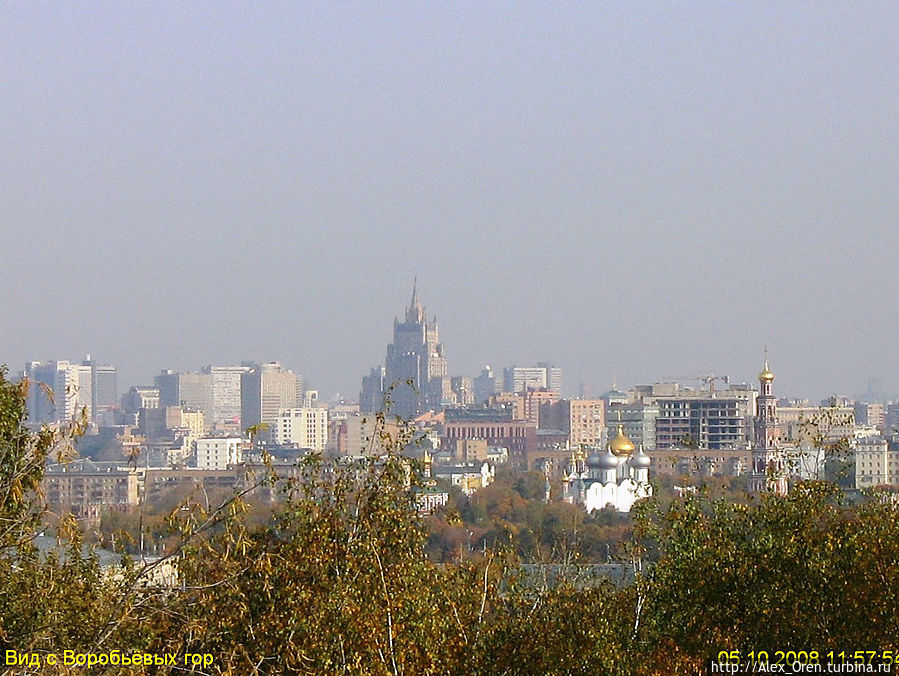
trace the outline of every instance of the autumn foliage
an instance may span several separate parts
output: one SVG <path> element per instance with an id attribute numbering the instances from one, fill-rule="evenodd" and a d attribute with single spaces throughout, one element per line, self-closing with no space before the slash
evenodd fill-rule
<path id="1" fill-rule="evenodd" d="M 699 495 L 667 504 L 639 502 L 628 537 L 611 550 L 612 561 L 630 573 L 624 578 L 581 585 L 565 574 L 578 568 L 578 532 L 595 526 L 597 540 L 628 530 L 612 517 L 587 517 L 571 505 L 553 504 L 536 509 L 527 485 L 487 489 L 439 518 L 445 528 L 477 529 L 478 547 L 447 547 L 448 556 L 435 556 L 434 523 L 418 514 L 409 462 L 388 447 L 379 458 L 345 466 L 311 458 L 290 481 L 263 470 L 260 477 L 278 497 L 269 519 L 250 518 L 246 495 L 231 495 L 212 505 L 188 498 L 171 509 L 169 549 L 164 559 L 146 564 L 125 556 L 113 570 L 102 568 L 70 520 L 61 522 L 62 555 L 41 555 L 30 544 L 41 510 L 39 487 L 42 460 L 55 444 L 51 433 L 27 431 L 21 386 L 0 378 L 0 520 L 0 649 L 42 655 L 65 650 L 212 654 L 216 660 L 203 673 L 254 674 L 643 674 L 704 673 L 706 660 L 724 650 L 818 650 L 895 649 L 899 632 L 899 506 L 885 494 L 850 500 L 834 484 L 798 483 L 786 498 L 771 496 L 724 501 Z M 544 531 L 569 531 L 570 542 L 544 541 L 540 564 L 561 572 L 552 579 L 525 575 L 519 541 L 527 530 L 538 545 Z M 90 673 L 141 673 L 139 669 L 97 665 Z M 177 571 L 176 581 L 160 582 L 156 574 L 167 564 Z M 62 666 L 42 669 L 39 673 L 76 673 Z M 155 673 L 177 672 L 164 666 Z"/>

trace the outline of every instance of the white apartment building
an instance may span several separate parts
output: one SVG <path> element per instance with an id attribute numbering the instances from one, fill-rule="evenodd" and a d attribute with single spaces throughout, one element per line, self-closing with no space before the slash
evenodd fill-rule
<path id="1" fill-rule="evenodd" d="M 891 451 L 885 438 L 877 436 L 855 439 L 855 488 L 869 488 L 882 485 L 899 485 L 899 451 Z"/>
<path id="2" fill-rule="evenodd" d="M 242 462 L 245 443 L 244 439 L 240 437 L 206 437 L 195 440 L 194 445 L 197 469 L 227 469 L 229 465 L 234 465 Z"/>
<path id="3" fill-rule="evenodd" d="M 296 408 L 282 409 L 278 416 L 274 433 L 274 441 L 279 444 L 296 444 L 301 448 L 307 448 L 317 452 L 324 453 L 328 438 L 328 410 L 324 408 L 304 407 Z"/>

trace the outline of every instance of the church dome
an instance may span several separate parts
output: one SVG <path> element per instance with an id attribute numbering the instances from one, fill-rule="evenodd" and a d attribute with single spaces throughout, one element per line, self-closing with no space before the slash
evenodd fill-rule
<path id="1" fill-rule="evenodd" d="M 631 466 L 637 469 L 645 468 L 649 468 L 651 464 L 651 459 L 643 450 L 642 445 L 631 459 L 630 462 Z"/>
<path id="2" fill-rule="evenodd" d="M 759 380 L 765 382 L 770 382 L 774 380 L 774 374 L 770 371 L 766 362 L 764 369 L 760 372 L 759 376 Z"/>
<path id="3" fill-rule="evenodd" d="M 610 442 L 609 447 L 612 453 L 617 456 L 626 456 L 631 454 L 634 450 L 635 446 L 631 440 L 624 434 L 622 425 L 619 425 L 616 437 Z"/>
<path id="4" fill-rule="evenodd" d="M 618 458 L 612 454 L 611 450 L 607 450 L 607 452 L 605 453 L 594 452 L 588 459 L 588 465 L 591 469 L 608 470 L 613 470 L 618 468 L 619 462 Z"/>

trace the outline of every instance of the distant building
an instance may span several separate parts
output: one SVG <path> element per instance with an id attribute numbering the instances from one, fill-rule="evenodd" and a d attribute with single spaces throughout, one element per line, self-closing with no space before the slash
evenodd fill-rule
<path id="1" fill-rule="evenodd" d="M 756 403 L 757 407 L 752 454 L 752 464 L 749 489 L 753 492 L 761 492 L 770 491 L 780 495 L 786 495 L 788 488 L 787 468 L 779 444 L 779 435 L 777 423 L 777 401 L 773 394 L 774 375 L 770 370 L 766 356 L 763 368 L 759 375 L 760 389 Z"/>
<path id="2" fill-rule="evenodd" d="M 500 392 L 488 398 L 487 408 L 492 409 L 505 409 L 510 411 L 513 420 L 526 420 L 525 398 L 523 394 L 517 394 L 505 392 Z"/>
<path id="3" fill-rule="evenodd" d="M 607 446 L 605 454 L 597 448 L 586 458 L 576 453 L 563 479 L 563 499 L 568 502 L 583 505 L 587 511 L 601 510 L 609 506 L 620 512 L 629 512 L 637 500 L 652 495 L 652 489 L 649 479 L 650 458 L 627 437 L 620 425 L 617 433 Z"/>
<path id="4" fill-rule="evenodd" d="M 876 428 L 883 434 L 886 430 L 886 414 L 887 408 L 885 404 L 881 403 L 871 403 L 859 402 L 853 405 L 853 411 L 856 424 L 867 425 Z"/>
<path id="5" fill-rule="evenodd" d="M 186 492 L 201 488 L 210 493 L 214 491 L 220 491 L 224 493 L 230 493 L 246 484 L 246 473 L 243 468 L 233 466 L 226 469 L 170 468 L 152 468 L 147 470 L 145 481 L 145 501 L 150 504 L 157 503 L 167 492 L 174 491 Z"/>
<path id="6" fill-rule="evenodd" d="M 602 445 L 605 431 L 605 402 L 600 399 L 564 399 L 554 403 L 542 404 L 539 418 L 541 427 L 562 430 L 568 433 L 569 445 L 572 449 L 584 448 Z"/>
<path id="7" fill-rule="evenodd" d="M 708 477 L 717 476 L 735 477 L 745 475 L 751 468 L 751 451 L 747 449 L 738 450 L 728 449 L 711 450 L 707 449 L 661 449 L 647 451 L 647 455 L 651 457 L 655 475 L 661 475 L 666 474 L 679 476 L 683 475 Z"/>
<path id="8" fill-rule="evenodd" d="M 752 442 L 756 392 L 747 385 L 732 385 L 725 390 L 681 388 L 677 383 L 658 383 L 636 387 L 633 394 L 634 401 L 657 407 L 655 423 L 655 444 L 649 448 L 662 449 L 690 448 L 714 450 L 736 449 L 748 449 Z"/>
<path id="9" fill-rule="evenodd" d="M 562 386 L 562 369 L 545 362 L 541 362 L 534 366 L 514 366 L 504 369 L 503 378 L 503 391 L 516 393 L 526 391 L 529 387 L 536 390 L 543 389 L 561 392 Z"/>
<path id="10" fill-rule="evenodd" d="M 887 440 L 879 436 L 873 436 L 855 440 L 855 458 L 854 466 L 855 474 L 855 488 L 871 488 L 877 486 L 890 485 L 895 486 L 899 485 L 899 449 L 895 448 L 891 450 Z"/>
<path id="11" fill-rule="evenodd" d="M 362 378 L 362 385 L 360 393 L 359 406 L 361 413 L 375 413 L 384 409 L 385 384 L 385 368 L 382 366 L 377 366 L 372 368 L 369 375 Z"/>
<path id="12" fill-rule="evenodd" d="M 149 386 L 132 386 L 129 391 L 122 396 L 121 406 L 123 414 L 130 417 L 129 424 L 136 422 L 134 418 L 142 408 L 158 408 L 160 404 L 159 388 L 155 386 Z"/>
<path id="13" fill-rule="evenodd" d="M 622 405 L 627 404 L 631 401 L 628 394 L 617 389 L 617 383 L 613 381 L 611 390 L 608 391 L 602 394 L 599 398 L 606 402 L 607 410 L 609 405 L 616 404 Z"/>
<path id="14" fill-rule="evenodd" d="M 529 469 L 529 451 L 534 452 L 537 447 L 537 423 L 520 420 L 514 420 L 510 409 L 452 409 L 446 409 L 443 436 L 441 442 L 442 447 L 453 449 L 459 440 L 485 440 L 488 446 L 498 446 L 508 449 L 510 463 L 521 469 Z"/>
<path id="15" fill-rule="evenodd" d="M 388 345 L 384 371 L 375 367 L 368 376 L 363 378 L 360 396 L 360 410 L 364 413 L 374 413 L 386 409 L 390 416 L 410 420 L 429 410 L 456 403 L 457 397 L 452 380 L 448 376 L 446 359 L 443 346 L 440 342 L 436 316 L 428 322 L 424 308 L 417 297 L 417 285 L 414 284 L 410 304 L 405 313 L 404 321 L 394 318 L 393 342 Z M 459 392 L 464 399 L 470 398 L 473 385 L 460 382 L 456 384 Z"/>
<path id="16" fill-rule="evenodd" d="M 489 365 L 485 365 L 480 374 L 475 378 L 473 383 L 474 391 L 474 403 L 484 403 L 493 395 L 501 391 L 502 385 Z"/>
<path id="17" fill-rule="evenodd" d="M 560 402 L 561 396 L 559 391 L 546 388 L 533 389 L 529 387 L 523 392 L 524 400 L 524 415 L 525 419 L 536 424 L 540 427 L 547 428 L 547 425 L 541 424 L 540 415 L 542 407 L 546 407 Z M 556 429 L 567 429 L 567 422 L 562 426 Z"/>
<path id="18" fill-rule="evenodd" d="M 176 430 L 182 432 L 182 436 L 199 437 L 205 433 L 206 425 L 203 411 L 188 407 L 168 406 L 141 409 L 138 416 L 140 433 L 149 439 L 154 440 L 164 435 L 169 435 Z"/>
<path id="19" fill-rule="evenodd" d="M 629 403 L 614 403 L 607 405 L 605 418 L 606 432 L 606 438 L 611 439 L 615 437 L 619 426 L 623 429 L 625 435 L 637 445 L 647 449 L 653 449 L 657 448 L 656 439 L 656 421 L 660 407 L 656 404 L 649 404 L 642 401 L 636 401 Z"/>
<path id="20" fill-rule="evenodd" d="M 58 361 L 33 361 L 26 364 L 25 375 L 31 383 L 27 404 L 30 424 L 57 423 L 75 420 L 84 412 L 89 422 L 93 420 L 94 402 L 94 369 L 91 363 L 74 363 L 64 360 Z"/>
<path id="21" fill-rule="evenodd" d="M 452 459 L 455 464 L 463 464 L 486 461 L 488 456 L 488 444 L 486 439 L 457 439 L 452 450 Z"/>
<path id="22" fill-rule="evenodd" d="M 251 372 L 241 374 L 241 424 L 244 429 L 261 424 L 268 426 L 268 431 L 262 435 L 267 438 L 273 438 L 277 426 L 279 412 L 284 409 L 296 408 L 298 404 L 297 377 L 295 373 L 284 368 L 278 361 L 257 365 Z"/>
<path id="23" fill-rule="evenodd" d="M 452 401 L 454 405 L 468 406 L 475 403 L 474 380 L 469 376 L 451 376 L 451 390 L 453 397 Z"/>
<path id="24" fill-rule="evenodd" d="M 453 390 L 452 377 L 444 375 L 442 376 L 432 376 L 428 382 L 426 401 L 427 409 L 440 410 L 446 407 L 456 405 L 456 395 Z M 421 411 L 425 412 L 426 408 Z"/>
<path id="25" fill-rule="evenodd" d="M 324 453 L 328 439 L 328 412 L 326 408 L 304 407 L 298 408 L 281 409 L 278 416 L 275 431 L 275 442 L 281 445 L 296 444 L 299 448 L 310 449 L 316 452 Z"/>
<path id="26" fill-rule="evenodd" d="M 203 369 L 203 373 L 211 376 L 211 418 L 208 422 L 213 427 L 221 429 L 241 430 L 241 377 L 251 372 L 253 368 L 249 365 L 231 366 L 216 366 L 210 365 Z"/>
<path id="27" fill-rule="evenodd" d="M 224 470 L 230 466 L 240 464 L 243 460 L 243 454 L 249 444 L 241 437 L 206 437 L 195 440 L 194 444 L 196 461 L 195 466 L 199 469 Z"/>
<path id="28" fill-rule="evenodd" d="M 209 428 L 213 415 L 213 404 L 212 375 L 207 373 L 182 373 L 166 370 L 156 376 L 155 383 L 160 395 L 160 406 L 189 407 L 203 411 L 204 418 Z"/>
<path id="29" fill-rule="evenodd" d="M 566 464 L 570 457 L 570 450 L 568 432 L 564 430 L 543 428 L 537 429 L 532 441 L 528 445 L 525 457 L 526 461 L 523 469 L 530 471 L 549 471 L 552 476 L 561 476 Z"/>
<path id="30" fill-rule="evenodd" d="M 813 442 L 816 437 L 830 441 L 845 437 L 852 437 L 856 426 L 854 406 L 850 405 L 832 406 L 815 406 L 805 402 L 789 402 L 789 405 L 777 404 L 777 437 L 783 443 L 806 445 Z"/>
<path id="31" fill-rule="evenodd" d="M 434 478 L 446 480 L 450 485 L 458 487 L 464 494 L 469 495 L 480 489 L 492 484 L 495 478 L 495 467 L 486 462 L 456 465 L 434 465 L 431 471 Z"/>
<path id="32" fill-rule="evenodd" d="M 117 370 L 114 365 L 92 364 L 93 373 L 92 394 L 92 407 L 93 419 L 100 424 L 110 425 L 115 423 L 115 416 L 120 409 L 117 384 Z"/>
<path id="33" fill-rule="evenodd" d="M 68 510 L 79 519 L 99 520 L 103 508 L 116 508 L 121 509 L 138 503 L 139 473 L 137 469 L 114 462 L 95 462 L 85 459 L 80 459 L 64 464 L 52 464 L 47 466 L 44 477 L 44 492 L 51 510 L 60 513 Z"/>
<path id="34" fill-rule="evenodd" d="M 404 321 L 394 320 L 394 339 L 387 349 L 385 376 L 385 388 L 392 403 L 390 413 L 405 419 L 412 418 L 433 407 L 437 408 L 441 402 L 433 400 L 434 394 L 431 388 L 431 379 L 447 376 L 447 363 L 443 346 L 439 341 L 438 325 L 435 316 L 430 322 L 426 318 L 425 310 L 418 298 L 415 284 L 410 304 L 405 313 Z"/>
<path id="35" fill-rule="evenodd" d="M 899 403 L 892 403 L 887 405 L 884 416 L 885 418 L 884 422 L 885 434 L 889 435 L 899 433 Z"/>

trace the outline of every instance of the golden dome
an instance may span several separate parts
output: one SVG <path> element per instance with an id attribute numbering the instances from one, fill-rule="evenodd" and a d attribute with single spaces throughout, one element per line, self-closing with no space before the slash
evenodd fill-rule
<path id="1" fill-rule="evenodd" d="M 618 435 L 610 442 L 609 446 L 612 452 L 617 456 L 626 456 L 631 454 L 634 450 L 635 446 L 631 440 L 624 434 L 622 426 L 618 425 Z"/>
<path id="2" fill-rule="evenodd" d="M 761 371 L 759 375 L 759 380 L 765 382 L 769 382 L 773 381 L 775 376 L 769 369 L 768 364 L 766 359 L 762 373 Z"/>

